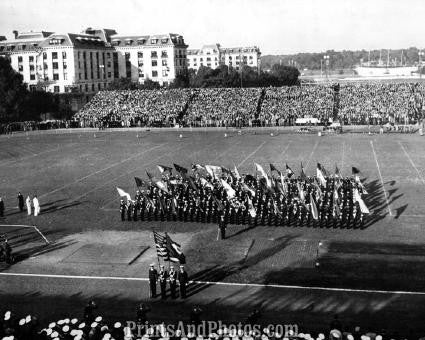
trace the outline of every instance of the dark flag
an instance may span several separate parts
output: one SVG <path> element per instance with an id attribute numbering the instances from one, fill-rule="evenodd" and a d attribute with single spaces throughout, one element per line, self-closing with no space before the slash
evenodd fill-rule
<path id="1" fill-rule="evenodd" d="M 186 263 L 185 259 L 185 255 L 182 253 L 181 249 L 181 245 L 172 240 L 167 233 L 165 233 L 166 241 L 166 246 L 169 258 L 169 261 L 174 262 L 180 262 L 180 264 L 184 264 Z"/>
<path id="2" fill-rule="evenodd" d="M 134 177 L 136 184 L 136 186 L 140 188 L 141 187 L 147 187 L 147 183 L 143 181 L 143 180 L 138 177 Z"/>
<path id="3" fill-rule="evenodd" d="M 271 163 L 270 164 L 270 170 L 272 175 L 274 170 L 276 172 L 277 172 L 280 177 L 281 172 Z"/>
<path id="4" fill-rule="evenodd" d="M 289 178 L 294 174 L 291 168 L 286 164 L 285 163 L 286 167 L 286 176 Z"/>
<path id="5" fill-rule="evenodd" d="M 174 167 L 179 174 L 184 178 L 185 178 L 188 172 L 188 169 L 187 169 L 176 164 L 172 164 L 174 165 Z"/>
<path id="6" fill-rule="evenodd" d="M 335 177 L 340 178 L 341 176 L 340 171 L 336 164 L 335 165 Z"/>
<path id="7" fill-rule="evenodd" d="M 153 175 L 146 170 L 146 173 L 149 179 L 150 180 L 151 180 L 155 177 Z"/>
<path id="8" fill-rule="evenodd" d="M 224 208 L 222 203 L 218 199 L 215 194 L 212 194 L 212 197 L 217 206 L 217 210 L 220 211 L 222 211 Z"/>
<path id="9" fill-rule="evenodd" d="M 162 235 L 155 231 L 153 231 L 154 237 L 154 241 L 156 248 L 157 252 L 157 256 L 160 257 L 164 258 L 165 262 L 169 260 L 169 256 L 166 244 L 167 242 L 166 237 Z"/>
<path id="10" fill-rule="evenodd" d="M 187 178 L 189 183 L 193 190 L 197 192 L 198 194 L 199 190 L 198 187 L 196 185 L 193 177 L 192 176 L 188 176 Z"/>
<path id="11" fill-rule="evenodd" d="M 358 168 L 354 167 L 352 167 L 352 174 L 354 175 L 360 173 L 360 170 Z"/>
<path id="12" fill-rule="evenodd" d="M 303 180 L 307 180 L 307 176 L 305 174 L 303 164 L 301 161 L 301 168 L 300 179 Z"/>

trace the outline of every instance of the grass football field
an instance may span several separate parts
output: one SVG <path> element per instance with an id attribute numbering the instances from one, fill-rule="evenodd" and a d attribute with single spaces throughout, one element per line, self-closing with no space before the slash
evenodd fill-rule
<path id="1" fill-rule="evenodd" d="M 157 261 L 151 230 L 167 231 L 173 239 L 182 244 L 187 260 L 187 270 L 196 283 L 189 288 L 189 302 L 152 302 L 162 314 L 172 319 L 177 311 L 191 303 L 226 306 L 221 313 L 229 318 L 239 317 L 255 306 L 261 305 L 270 312 L 269 318 L 278 318 L 271 310 L 278 311 L 302 324 L 325 319 L 334 313 L 346 314 L 346 319 L 370 322 L 374 325 L 385 326 L 389 320 L 396 325 L 412 321 L 414 329 L 420 329 L 419 314 L 423 315 L 425 254 L 425 139 L 417 134 L 372 134 L 354 133 L 324 136 L 269 132 L 261 130 L 239 134 L 235 131 L 116 131 L 66 132 L 5 136 L 0 136 L 0 194 L 6 205 L 5 217 L 1 221 L 0 234 L 8 233 L 20 261 L 11 267 L 0 264 L 1 297 L 11 306 L 34 312 L 31 308 L 41 308 L 47 317 L 80 308 L 90 296 L 97 296 L 106 306 L 122 303 L 128 306 L 115 308 L 111 316 L 130 314 L 128 304 L 147 298 L 147 286 L 137 289 L 138 279 L 147 277 L 148 264 Z M 228 226 L 228 240 L 216 242 L 217 226 L 213 224 L 170 222 L 120 222 L 117 186 L 134 195 L 136 189 L 133 176 L 145 178 L 145 170 L 159 175 L 156 164 L 171 165 L 175 163 L 189 168 L 194 162 L 232 167 L 236 165 L 241 173 L 254 172 L 254 162 L 262 164 L 267 170 L 270 162 L 283 169 L 286 162 L 298 174 L 302 161 L 307 175 L 315 175 L 317 161 L 333 172 L 336 163 L 343 175 L 350 175 L 352 165 L 361 170 L 361 178 L 369 193 L 365 201 L 371 212 L 363 228 L 261 227 Z M 42 211 L 40 216 L 34 217 L 17 211 L 17 192 L 38 196 Z M 18 227 L 11 225 L 35 225 L 51 243 L 47 246 L 33 229 Z M 217 317 L 216 309 L 211 307 L 209 317 Z M 408 316 L 411 311 L 415 312 L 417 320 Z M 218 287 L 213 282 L 225 283 Z"/>

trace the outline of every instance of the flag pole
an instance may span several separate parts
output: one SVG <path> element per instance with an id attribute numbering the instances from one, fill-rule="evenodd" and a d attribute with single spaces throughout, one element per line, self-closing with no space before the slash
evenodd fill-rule
<path id="1" fill-rule="evenodd" d="M 160 267 L 160 261 L 158 253 L 158 250 L 156 246 L 156 242 L 155 244 L 156 252 L 157 254 L 158 268 Z M 152 226 L 152 231 L 154 235 L 154 242 L 155 240 L 155 234 L 154 229 Z"/>

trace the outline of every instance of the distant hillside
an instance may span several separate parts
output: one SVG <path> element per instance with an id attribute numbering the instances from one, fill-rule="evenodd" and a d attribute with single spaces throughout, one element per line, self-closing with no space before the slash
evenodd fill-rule
<path id="1" fill-rule="evenodd" d="M 291 65 L 295 66 L 300 70 L 306 69 L 313 70 L 320 70 L 321 66 L 321 61 L 324 61 L 323 56 L 329 55 L 330 59 L 329 66 L 330 70 L 336 70 L 349 69 L 360 63 L 361 58 L 364 62 L 368 61 L 369 55 L 369 51 L 365 50 L 353 51 L 338 51 L 331 50 L 321 53 L 301 53 L 289 55 L 264 55 L 261 59 L 261 65 L 262 69 L 270 69 L 274 64 Z M 389 50 L 389 58 L 390 62 L 399 65 L 402 59 L 403 65 L 413 65 L 417 64 L 419 60 L 418 49 L 415 47 L 411 47 L 406 49 Z M 383 61 L 385 64 L 387 61 L 387 50 L 372 50 L 370 53 L 370 60 L 375 61 L 379 60 L 380 54 Z M 421 58 L 425 61 L 425 55 Z"/>

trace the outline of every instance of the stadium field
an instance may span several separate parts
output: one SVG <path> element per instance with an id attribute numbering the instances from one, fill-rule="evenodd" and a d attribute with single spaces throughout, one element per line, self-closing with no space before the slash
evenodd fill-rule
<path id="1" fill-rule="evenodd" d="M 261 306 L 273 321 L 286 315 L 301 323 L 312 324 L 312 320 L 324 321 L 334 313 L 375 325 L 387 325 L 389 320 L 398 328 L 407 323 L 418 332 L 425 330 L 419 316 L 424 313 L 425 287 L 425 199 L 425 140 L 417 134 L 383 134 L 302 135 L 293 133 L 245 132 L 238 134 L 236 130 L 206 131 L 177 130 L 173 131 L 98 131 L 50 134 L 21 134 L 0 137 L 0 196 L 5 200 L 6 210 L 0 231 L 9 235 L 17 253 L 19 262 L 9 267 L 0 267 L 1 299 L 12 306 L 19 304 L 21 308 L 43 308 L 47 320 L 53 314 L 80 308 L 92 295 L 108 307 L 110 315 L 133 316 L 132 304 L 148 297 L 148 289 L 145 280 L 149 263 L 157 261 L 151 229 L 168 232 L 182 247 L 187 259 L 187 268 L 193 283 L 187 302 L 151 302 L 166 318 L 175 319 L 177 313 L 191 304 L 202 304 L 212 318 L 220 316 L 239 319 L 252 308 Z M 134 176 L 146 178 L 145 169 L 159 176 L 156 164 L 171 165 L 175 163 L 190 168 L 191 163 L 222 165 L 230 168 L 236 165 L 241 173 L 254 172 L 254 162 L 262 164 L 266 169 L 271 162 L 281 169 L 287 162 L 297 175 L 302 161 L 307 175 L 315 175 L 317 161 L 333 172 L 336 164 L 344 176 L 351 176 L 351 166 L 357 167 L 368 192 L 365 201 L 371 212 L 363 228 L 260 227 L 250 229 L 231 225 L 228 229 L 229 239 L 217 242 L 217 225 L 174 222 L 120 222 L 117 186 L 134 195 L 136 190 Z M 38 194 L 42 211 L 38 218 L 18 212 L 16 196 L 19 190 L 24 196 Z M 11 225 L 36 225 L 51 243 L 47 246 L 38 233 Z"/>

